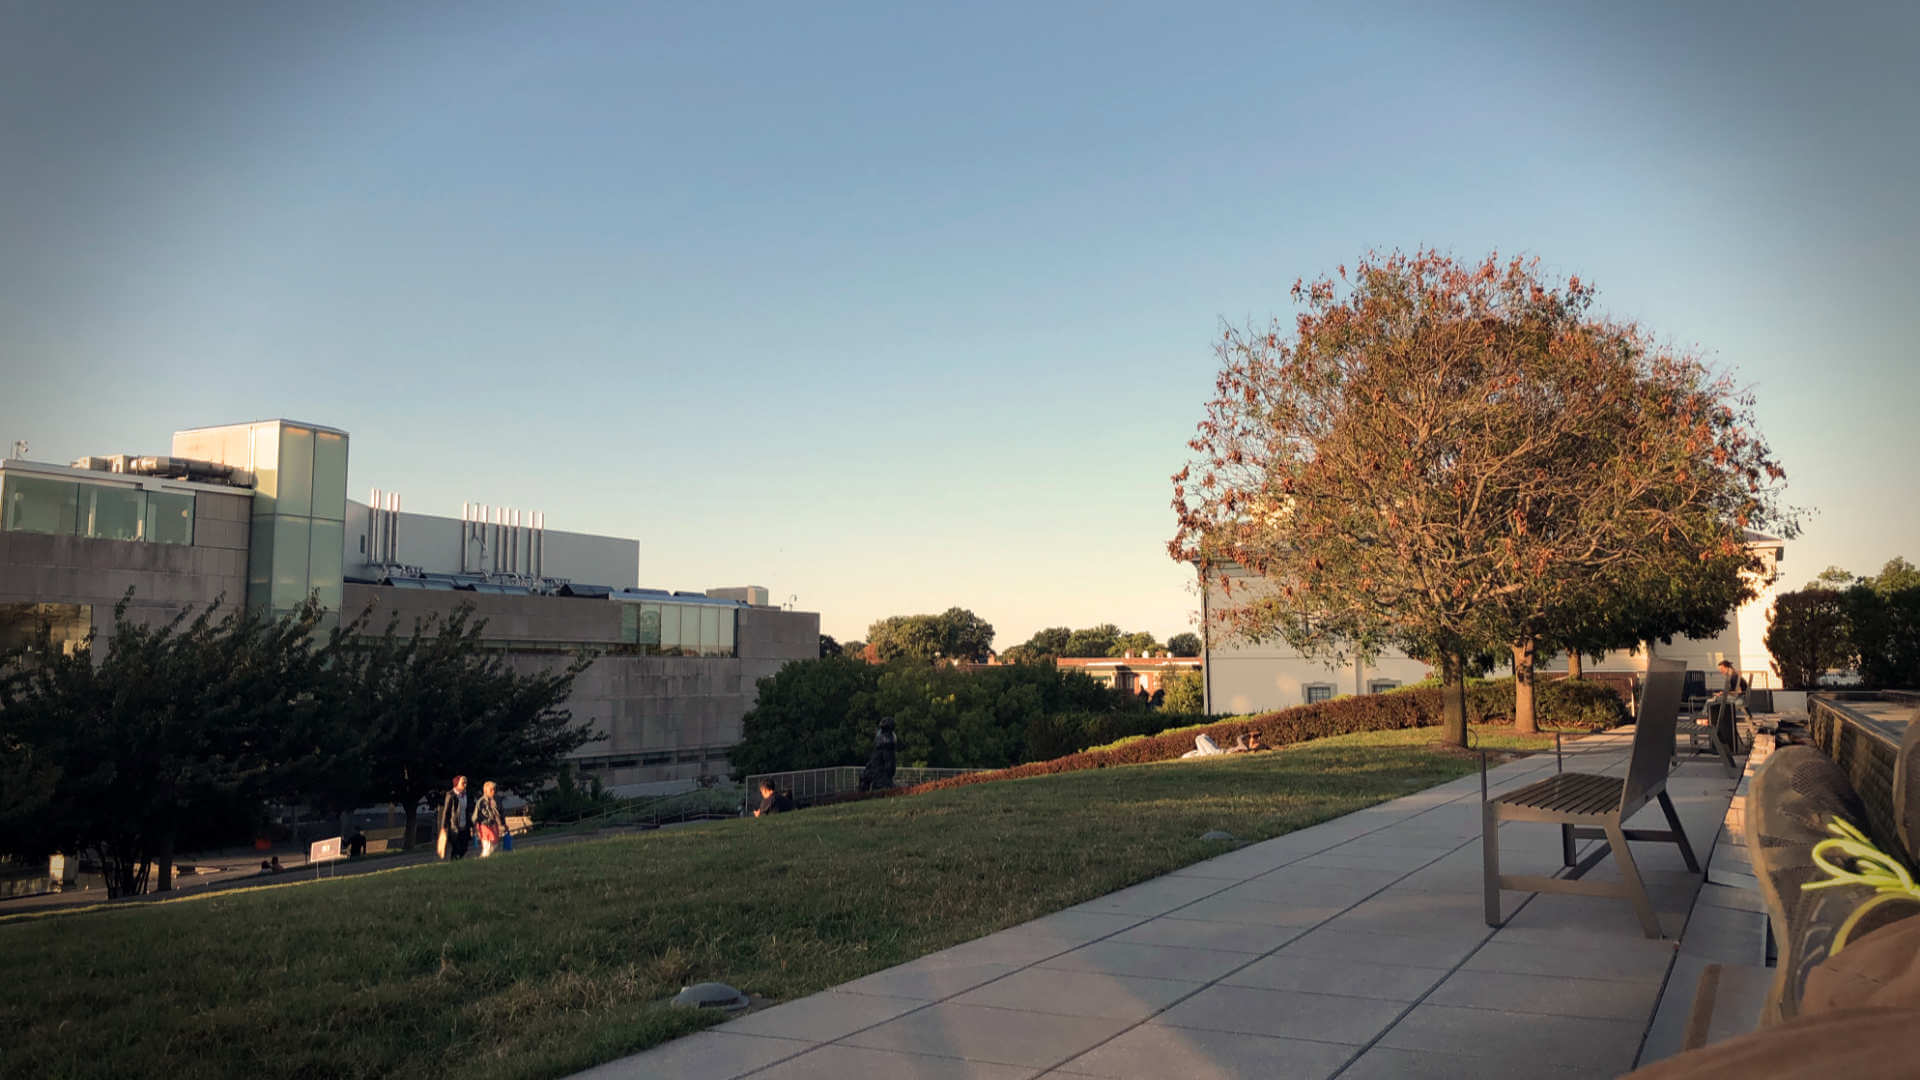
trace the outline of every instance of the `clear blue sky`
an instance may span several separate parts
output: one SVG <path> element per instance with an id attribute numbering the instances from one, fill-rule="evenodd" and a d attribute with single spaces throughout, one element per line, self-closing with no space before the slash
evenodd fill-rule
<path id="1" fill-rule="evenodd" d="M 1798 504 L 1817 510 L 1786 564 L 1792 586 L 1833 562 L 1865 572 L 1897 553 L 1920 559 L 1915 270 L 1920 244 L 1920 9 L 1910 5 L 1363 5 L 869 4 L 109 4 L 69 1 L 0 6 L 0 440 L 30 439 L 36 459 L 165 448 L 174 428 L 288 414 L 349 429 L 354 497 L 373 485 L 402 492 L 411 510 L 455 514 L 464 499 L 546 510 L 550 527 L 639 537 L 643 584 L 688 588 L 755 582 L 822 614 L 826 632 L 856 638 L 878 616 L 968 606 L 996 625 L 1003 648 L 1043 625 L 1112 622 L 1165 636 L 1191 626 L 1189 576 L 1167 559 L 1169 480 L 1212 384 L 1219 324 L 1289 313 L 1286 286 L 1377 247 L 1526 252 L 1599 284 L 1606 309 L 1705 352 L 1751 387 Z"/>

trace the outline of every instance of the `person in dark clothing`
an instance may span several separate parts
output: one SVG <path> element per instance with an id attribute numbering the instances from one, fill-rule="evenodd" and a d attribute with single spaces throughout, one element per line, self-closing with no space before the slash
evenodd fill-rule
<path id="1" fill-rule="evenodd" d="M 776 793 L 773 782 L 764 780 L 759 784 L 760 804 L 753 812 L 753 816 L 758 817 L 770 814 L 792 811 L 796 808 L 790 793 L 784 792 Z"/>
<path id="2" fill-rule="evenodd" d="M 346 847 L 350 858 L 358 858 L 364 856 L 367 845 L 367 839 L 362 830 L 356 827 L 355 831 L 347 838 Z"/>
<path id="3" fill-rule="evenodd" d="M 1736 706 L 1747 689 L 1747 683 L 1738 673 L 1731 662 L 1723 659 L 1718 662 L 1717 667 L 1722 677 L 1722 688 L 1712 701 L 1711 725 L 1716 737 L 1722 745 L 1730 749 L 1737 748 Z"/>
<path id="4" fill-rule="evenodd" d="M 451 790 L 447 793 L 438 816 L 438 826 L 441 838 L 439 848 L 442 859 L 458 859 L 464 856 L 470 844 L 473 813 L 474 808 L 466 793 L 467 778 L 463 775 L 454 778 Z"/>

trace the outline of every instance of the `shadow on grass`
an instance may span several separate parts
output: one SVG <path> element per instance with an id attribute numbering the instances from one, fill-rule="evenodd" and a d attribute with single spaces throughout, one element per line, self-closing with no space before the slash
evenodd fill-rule
<path id="1" fill-rule="evenodd" d="M 1228 849 L 1198 836 L 1217 828 L 1252 843 L 1469 773 L 1475 764 L 1413 744 L 1332 738 L 1271 753 L 1117 768 L 990 784 L 699 828 L 618 836 L 478 860 L 0 926 L 0 1024 L 12 1035 L 0 1049 L 0 1074 L 52 1076 L 199 1075 L 554 1077 L 661 1042 L 718 1019 L 661 1006 L 683 984 L 712 978 L 776 1000 L 803 995 L 1142 881 Z"/>

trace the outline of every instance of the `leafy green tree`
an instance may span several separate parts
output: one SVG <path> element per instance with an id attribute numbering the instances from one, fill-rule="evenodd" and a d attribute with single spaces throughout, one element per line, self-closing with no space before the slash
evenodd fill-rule
<path id="1" fill-rule="evenodd" d="M 1025 644 L 1029 655 L 1035 657 L 1055 657 L 1063 655 L 1073 631 L 1063 626 L 1046 628 L 1036 632 Z"/>
<path id="2" fill-rule="evenodd" d="M 953 607 L 938 615 L 893 616 L 873 623 L 869 628 L 869 639 L 882 663 L 905 658 L 931 662 L 940 659 L 983 662 L 989 653 L 994 635 L 993 627 L 968 609 Z"/>
<path id="3" fill-rule="evenodd" d="M 940 658 L 984 663 L 990 653 L 995 634 L 992 625 L 969 610 L 953 606 L 935 618 L 940 638 Z"/>
<path id="4" fill-rule="evenodd" d="M 882 716 L 895 718 L 900 764 L 942 767 L 995 767 L 1016 763 L 1027 748 L 1029 730 L 1043 718 L 1065 714 L 1113 714 L 1139 711 L 1138 703 L 1077 671 L 1059 669 L 1050 664 L 999 665 L 969 671 L 907 659 L 883 665 L 831 658 L 791 662 L 759 683 L 756 703 L 743 722 L 743 739 L 728 753 L 736 775 L 864 763 L 871 751 L 873 734 Z"/>
<path id="5" fill-rule="evenodd" d="M 823 633 L 819 635 L 819 657 L 841 656 L 844 648 L 831 636 Z"/>
<path id="6" fill-rule="evenodd" d="M 907 658 L 930 662 L 939 655 L 941 644 L 940 633 L 933 616 L 919 615 L 915 616 L 891 616 L 870 624 L 867 640 L 882 663 Z"/>
<path id="7" fill-rule="evenodd" d="M 1771 612 L 1764 640 L 1787 690 L 1815 689 L 1828 669 L 1851 667 L 1855 660 L 1846 595 L 1833 589 L 1811 587 L 1778 596 Z"/>
<path id="8" fill-rule="evenodd" d="M 1170 637 L 1167 642 L 1168 651 L 1175 657 L 1197 657 L 1202 654 L 1203 644 L 1199 636 L 1190 632 L 1184 632 Z"/>
<path id="9" fill-rule="evenodd" d="M 1920 587 L 1920 569 L 1902 557 L 1895 557 L 1884 564 L 1880 573 L 1862 581 L 1882 597 L 1890 597 L 1899 592 Z"/>
<path id="10" fill-rule="evenodd" d="M 1569 678 L 1581 678 L 1583 656 L 1599 657 L 1614 649 L 1636 649 L 1649 640 L 1668 644 L 1676 637 L 1709 639 L 1724 631 L 1730 613 L 1753 594 L 1752 564 L 1748 551 L 1735 554 L 1724 552 L 1680 564 L 1654 562 L 1621 568 L 1606 587 L 1566 594 L 1560 603 L 1568 606 L 1543 612 L 1539 648 L 1564 650 L 1568 654 Z M 1516 694 L 1532 692 L 1531 679 L 1527 687 L 1516 686 Z"/>
<path id="11" fill-rule="evenodd" d="M 864 763 L 856 749 L 869 739 L 880 718 L 874 699 L 882 668 L 853 657 L 828 657 L 813 661 L 793 661 L 782 666 L 774 675 L 759 679 L 754 707 L 743 718 L 741 740 L 727 752 L 736 779 L 758 773 Z"/>
<path id="12" fill-rule="evenodd" d="M 1202 673 L 1185 671 L 1169 674 L 1163 681 L 1164 697 L 1161 710 L 1172 713 L 1197 714 L 1205 712 L 1204 689 L 1204 677 Z"/>
<path id="13" fill-rule="evenodd" d="M 0 850 L 10 850 L 11 838 L 31 836 L 52 808 L 62 775 L 62 766 L 33 721 L 37 718 L 31 709 L 14 707 L 26 689 L 26 667 L 32 662 L 35 645 L 46 642 L 46 629 L 42 627 L 38 641 L 32 635 L 18 645 L 0 651 Z"/>
<path id="14" fill-rule="evenodd" d="M 1107 657 L 1118 655 L 1119 643 L 1122 633 L 1115 624 L 1107 623 L 1073 631 L 1063 646 L 1063 650 L 1059 655 L 1072 658 L 1095 657 Z"/>
<path id="15" fill-rule="evenodd" d="M 1901 587 L 1904 575 L 1883 573 L 1879 578 L 1869 579 L 1847 590 L 1843 595 L 1850 638 L 1855 649 L 1862 680 L 1871 687 L 1910 689 L 1920 688 L 1920 586 Z"/>
<path id="16" fill-rule="evenodd" d="M 415 623 L 410 633 L 400 634 L 396 620 L 381 634 L 342 651 L 334 674 L 340 705 L 356 730 L 363 732 L 369 773 L 368 794 L 404 807 L 409 847 L 414 840 L 419 802 L 428 795 L 445 789 L 456 774 L 496 782 L 502 790 L 532 793 L 557 774 L 566 756 L 583 745 L 604 738 L 585 723 L 576 726 L 564 704 L 575 678 L 594 660 L 584 653 L 559 670 L 516 671 L 504 651 L 487 645 L 483 637 L 485 621 L 474 619 L 471 605 L 463 605 L 446 616 L 434 615 Z"/>
<path id="17" fill-rule="evenodd" d="M 1639 329 L 1593 317 L 1593 290 L 1576 279 L 1548 283 L 1527 261 L 1463 263 L 1427 252 L 1367 257 L 1355 270 L 1294 287 L 1304 310 L 1295 322 L 1224 334 L 1219 390 L 1190 445 L 1198 456 L 1173 479 L 1179 526 L 1169 551 L 1230 592 L 1256 586 L 1251 603 L 1226 606 L 1222 631 L 1252 640 L 1281 638 L 1312 655 L 1372 654 L 1390 643 L 1438 661 L 1447 689 L 1446 736 L 1465 742 L 1464 657 L 1504 645 L 1515 658 L 1517 727 L 1533 729 L 1532 660 L 1542 642 L 1580 641 L 1590 629 L 1588 609 L 1633 615 L 1633 624 L 1687 622 L 1659 605 L 1668 581 L 1709 571 L 1748 596 L 1761 561 L 1744 545 L 1746 528 L 1793 532 L 1794 520 L 1777 502 L 1781 470 L 1755 428 L 1751 402 L 1693 358 L 1662 349 Z M 1609 597 L 1623 579 L 1632 596 Z"/>
<path id="18" fill-rule="evenodd" d="M 1814 580 L 1813 585 L 1827 588 L 1836 591 L 1842 591 L 1852 586 L 1856 580 L 1853 574 L 1835 565 L 1830 565 L 1818 574 Z"/>
<path id="19" fill-rule="evenodd" d="M 1137 656 L 1145 656 L 1160 648 L 1160 644 L 1150 632 L 1142 631 L 1120 635 L 1115 644 L 1117 652 L 1109 655 L 1123 655 L 1130 652 Z"/>
<path id="20" fill-rule="evenodd" d="M 45 642 L 15 658 L 18 681 L 4 712 L 5 741 L 28 750 L 35 813 L 0 838 L 13 853 L 32 856 L 88 850 L 102 865 L 111 897 L 146 892 L 150 866 L 158 866 L 158 889 L 171 889 L 174 852 L 180 847 L 242 839 L 259 818 L 262 801 L 288 786 L 286 732 L 309 730 L 325 701 L 317 691 L 339 635 L 317 644 L 311 636 L 321 613 L 314 602 L 279 620 L 214 604 L 154 626 L 128 618 L 125 598 L 114 609 L 112 634 L 103 645 L 90 633 L 83 647 L 68 653 Z"/>

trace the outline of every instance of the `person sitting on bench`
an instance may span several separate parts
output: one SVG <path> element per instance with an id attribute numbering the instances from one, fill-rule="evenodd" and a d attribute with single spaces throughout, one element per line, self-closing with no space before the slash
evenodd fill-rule
<path id="1" fill-rule="evenodd" d="M 1731 751 L 1737 751 L 1736 707 L 1747 689 L 1747 683 L 1738 673 L 1730 661 L 1723 659 L 1716 664 L 1723 678 L 1723 689 L 1709 702 L 1709 715 L 1701 721 L 1710 726 L 1716 739 Z"/>

